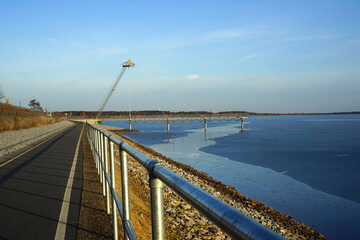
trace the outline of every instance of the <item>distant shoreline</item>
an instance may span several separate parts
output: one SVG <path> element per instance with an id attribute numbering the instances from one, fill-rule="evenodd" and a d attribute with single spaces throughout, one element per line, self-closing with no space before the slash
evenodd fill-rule
<path id="1" fill-rule="evenodd" d="M 360 114 L 360 111 L 340 112 L 316 113 L 262 113 L 246 111 L 224 111 L 220 112 L 202 111 L 187 111 L 189 112 L 181 111 L 176 112 L 166 111 L 160 111 L 150 110 L 148 111 L 131 111 L 133 112 L 125 111 L 104 111 L 101 116 L 101 119 L 112 118 L 128 119 L 145 118 L 173 118 L 177 117 L 188 118 L 203 118 L 226 117 L 238 117 L 261 116 L 286 116 L 309 115 L 356 115 Z M 65 111 L 61 112 L 55 112 L 52 114 L 56 117 L 77 118 L 95 118 L 97 114 L 97 111 Z"/>
<path id="2" fill-rule="evenodd" d="M 280 116 L 297 115 L 356 115 L 360 114 L 360 111 L 356 111 L 352 112 L 340 112 L 322 113 L 250 113 L 250 115 L 255 116 L 272 116 L 272 115 L 276 116 Z"/>

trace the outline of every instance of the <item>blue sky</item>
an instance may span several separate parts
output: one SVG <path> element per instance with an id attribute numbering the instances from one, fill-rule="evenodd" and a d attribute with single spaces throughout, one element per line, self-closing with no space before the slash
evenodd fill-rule
<path id="1" fill-rule="evenodd" d="M 0 2 L 0 87 L 15 105 L 21 100 L 24 107 L 34 97 L 50 111 L 75 110 L 97 110 L 100 106 L 121 68 L 116 66 L 129 59 L 135 62 L 135 68 L 127 70 L 106 109 L 113 110 L 135 110 L 147 110 L 151 109 L 174 110 L 244 110 L 262 112 L 324 112 L 360 110 L 360 1 L 341 1 L 323 0 L 301 1 L 290 0 L 282 1 L 203 1 L 109 1 L 15 1 Z M 111 69 L 87 78 L 80 78 L 111 68 Z M 62 85 L 67 85 L 45 94 L 43 93 Z"/>

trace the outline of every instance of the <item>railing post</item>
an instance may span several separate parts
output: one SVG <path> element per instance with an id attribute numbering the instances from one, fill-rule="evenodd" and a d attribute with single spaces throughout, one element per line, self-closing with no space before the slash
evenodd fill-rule
<path id="1" fill-rule="evenodd" d="M 106 173 L 107 175 L 109 171 L 109 167 L 108 160 L 109 160 L 108 155 L 108 137 L 104 136 L 104 151 L 105 159 L 104 157 L 105 165 L 105 169 L 104 173 L 106 177 Z M 110 214 L 110 194 L 109 181 L 108 183 L 105 176 L 106 190 L 106 199 L 107 213 Z"/>
<path id="2" fill-rule="evenodd" d="M 90 129 L 90 134 L 91 138 L 92 142 L 91 140 L 92 146 L 92 150 L 94 155 L 94 145 L 95 147 L 94 143 L 95 141 L 94 130 L 91 125 L 89 125 Z"/>
<path id="3" fill-rule="evenodd" d="M 105 153 L 104 148 L 105 148 L 104 139 L 105 137 L 103 133 L 101 133 L 101 164 L 102 162 L 101 169 L 102 184 L 103 190 L 103 196 L 106 196 L 106 182 L 105 173 L 106 175 L 105 170 L 105 156 L 104 151 Z"/>
<path id="4" fill-rule="evenodd" d="M 97 131 L 97 160 L 98 174 L 100 177 L 100 159 L 101 161 L 100 157 L 101 159 L 100 150 L 100 133 L 101 132 Z M 100 178 L 100 183 L 101 181 L 101 176 Z"/>
<path id="5" fill-rule="evenodd" d="M 95 154 L 96 144 L 96 131 L 93 127 L 92 131 L 93 143 L 93 150 Z"/>
<path id="6" fill-rule="evenodd" d="M 124 235 L 126 240 L 129 240 L 128 236 L 126 232 L 125 225 L 126 222 L 130 221 L 130 208 L 128 179 L 128 168 L 127 153 L 120 148 L 121 162 L 121 178 L 122 190 L 123 206 L 123 210 L 124 212 L 123 217 Z"/>
<path id="7" fill-rule="evenodd" d="M 114 162 L 114 144 L 111 140 L 110 143 L 110 159 L 111 177 L 111 182 L 112 190 L 115 190 L 116 192 L 116 180 Z M 116 202 L 114 196 L 112 198 L 112 204 L 113 222 L 113 238 L 114 240 L 118 240 L 118 235 L 117 210 Z"/>
<path id="8" fill-rule="evenodd" d="M 102 140 L 101 136 L 102 138 L 102 134 L 99 130 L 98 135 L 98 141 L 99 139 L 98 148 L 98 153 L 99 159 L 98 163 L 99 165 L 99 169 L 98 173 L 99 172 L 100 181 L 101 185 L 103 183 L 102 174 L 102 164 L 101 166 L 102 160 Z"/>
<path id="9" fill-rule="evenodd" d="M 89 125 L 87 126 L 89 137 L 90 135 L 90 140 L 91 150 L 93 150 L 93 128 Z"/>
<path id="10" fill-rule="evenodd" d="M 91 130 L 90 126 L 86 123 L 85 125 L 86 127 L 86 131 L 87 137 L 90 143 L 90 147 L 91 145 L 91 139 L 90 134 Z"/>
<path id="11" fill-rule="evenodd" d="M 152 229 L 152 239 L 155 240 L 164 240 L 165 238 L 164 217 L 164 207 L 163 188 L 163 182 L 151 174 L 150 175 L 150 183 L 151 207 Z"/>
<path id="12" fill-rule="evenodd" d="M 93 150 L 93 146 L 92 142 L 93 143 L 92 128 L 88 123 L 86 126 L 88 137 L 89 140 L 90 138 L 90 143 L 91 151 Z"/>
<path id="13" fill-rule="evenodd" d="M 95 160 L 97 171 L 98 169 L 98 134 L 97 130 L 94 129 L 94 133 L 93 131 L 94 137 L 94 150 Z M 99 171 L 98 172 L 99 174 Z"/>
<path id="14" fill-rule="evenodd" d="M 92 133 L 93 137 L 93 153 L 96 166 L 96 168 L 98 167 L 97 162 L 97 154 L 96 156 L 97 146 L 96 148 L 97 144 L 96 146 L 97 141 L 96 136 L 96 131 L 94 128 Z"/>

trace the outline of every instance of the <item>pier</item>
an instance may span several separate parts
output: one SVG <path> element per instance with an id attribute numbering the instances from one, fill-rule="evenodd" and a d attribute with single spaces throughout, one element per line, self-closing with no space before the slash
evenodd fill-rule
<path id="1" fill-rule="evenodd" d="M 245 120 L 249 117 L 238 117 L 207 117 L 209 118 L 203 117 L 175 117 L 169 118 L 155 117 L 151 118 L 147 117 L 131 118 L 126 119 L 124 118 L 104 118 L 100 120 L 96 119 L 91 121 L 105 122 L 105 120 L 107 124 L 127 124 L 129 129 L 132 130 L 133 128 L 133 124 L 165 124 L 167 132 L 170 132 L 172 122 L 173 123 L 181 123 L 185 124 L 190 123 L 196 123 L 203 124 L 204 131 L 207 131 L 208 123 L 240 123 L 240 127 L 243 132 L 245 129 Z"/>

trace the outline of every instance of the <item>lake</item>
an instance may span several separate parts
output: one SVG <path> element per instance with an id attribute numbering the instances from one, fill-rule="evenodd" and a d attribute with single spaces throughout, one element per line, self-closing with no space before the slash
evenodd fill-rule
<path id="1" fill-rule="evenodd" d="M 175 160 L 192 166 L 200 171 L 206 172 L 214 178 L 226 184 L 234 187 L 243 194 L 261 202 L 312 227 L 331 239 L 357 239 L 360 211 L 360 115 L 316 115 L 304 116 L 264 116 L 247 118 L 245 124 L 245 131 L 240 131 L 240 123 L 209 123 L 207 132 L 203 128 L 203 124 L 197 123 L 172 123 L 170 133 L 166 132 L 166 124 L 133 124 L 133 128 L 141 131 L 123 134 L 142 144 L 146 145 Z M 129 125 L 117 124 L 110 124 L 127 128 Z"/>

